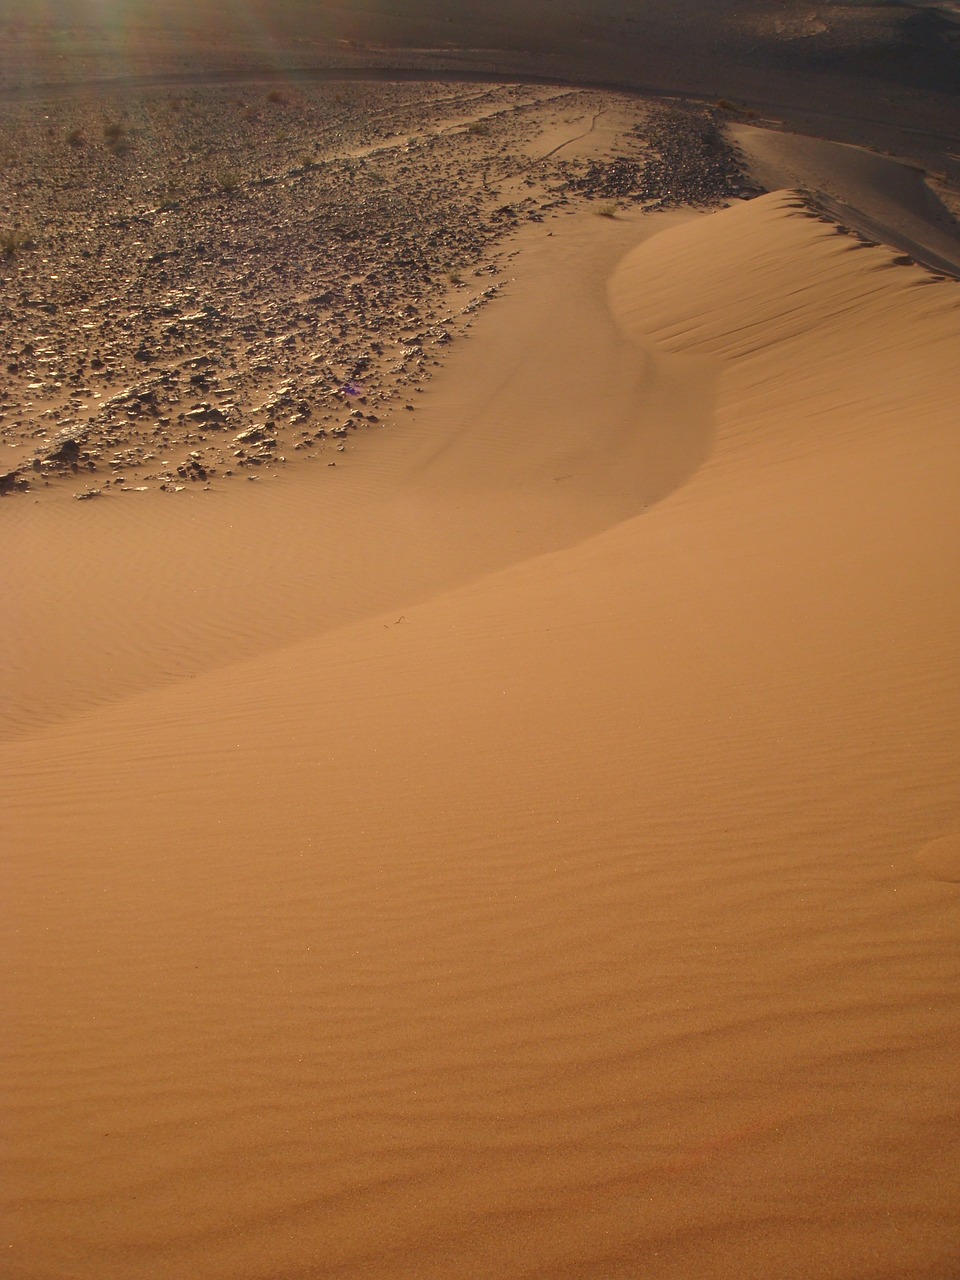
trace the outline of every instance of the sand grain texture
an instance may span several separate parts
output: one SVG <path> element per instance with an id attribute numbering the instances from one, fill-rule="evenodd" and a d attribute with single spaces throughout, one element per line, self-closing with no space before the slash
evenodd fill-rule
<path id="1" fill-rule="evenodd" d="M 565 317 L 538 267 L 484 318 L 428 394 L 449 426 L 445 442 L 425 429 L 391 460 L 394 506 L 358 481 L 342 527 L 365 551 L 343 565 L 370 608 L 304 625 L 277 647 L 225 650 L 190 679 L 134 690 L 121 671 L 113 703 L 26 732 L 2 747 L 13 928 L 4 952 L 15 1030 L 3 1053 L 16 1182 L 6 1275 L 14 1277 L 636 1277 L 951 1277 L 957 1274 L 958 916 L 956 865 L 960 606 L 956 597 L 960 290 L 808 216 L 789 192 L 668 227 L 613 265 L 641 235 L 635 224 L 571 219 Z M 337 557 L 317 569 L 318 545 L 298 536 L 284 548 L 289 578 L 337 600 Z M 389 577 L 399 547 L 434 555 L 420 580 Z M 519 331 L 531 335 L 528 372 L 495 377 Z M 597 380 L 576 362 L 609 344 L 619 359 Z M 127 638 L 150 665 L 149 624 Z M 551 403 L 547 366 L 567 393 Z M 529 410 L 515 417 L 526 378 Z"/>

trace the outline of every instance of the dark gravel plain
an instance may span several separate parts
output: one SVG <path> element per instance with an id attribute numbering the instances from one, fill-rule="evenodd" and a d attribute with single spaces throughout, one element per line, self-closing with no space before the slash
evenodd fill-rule
<path id="1" fill-rule="evenodd" d="M 79 498 L 150 487 L 173 492 L 238 476 L 266 476 L 306 457 L 334 463 L 362 431 L 387 425 L 391 414 L 408 408 L 447 347 L 502 286 L 511 236 L 520 228 L 601 200 L 646 208 L 718 205 L 750 192 L 711 112 L 654 107 L 639 100 L 561 88 L 479 84 L 333 82 L 308 86 L 235 85 L 108 95 L 78 94 L 8 104 L 0 121 L 0 319 L 5 337 L 0 376 L 0 492 L 26 495 L 69 485 Z M 633 123 L 612 153 L 588 159 L 530 155 L 546 111 L 601 111 L 627 102 Z"/>

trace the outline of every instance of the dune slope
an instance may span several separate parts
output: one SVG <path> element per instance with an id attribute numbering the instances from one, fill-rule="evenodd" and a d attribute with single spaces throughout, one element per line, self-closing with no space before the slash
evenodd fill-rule
<path id="1" fill-rule="evenodd" d="M 669 230 L 633 251 L 610 280 L 610 306 L 638 359 L 688 361 L 712 407 L 712 450 L 652 506 L 542 555 L 526 553 L 421 603 L 124 700 L 0 748 L 9 786 L 0 821 L 12 859 L 12 934 L 4 953 L 17 1033 L 3 1051 L 17 1181 L 8 1276 L 659 1277 L 951 1276 L 955 1274 L 960 1023 L 956 1003 L 959 609 L 956 597 L 960 290 L 834 232 L 781 193 Z M 532 415 L 529 446 L 550 443 L 550 420 Z"/>

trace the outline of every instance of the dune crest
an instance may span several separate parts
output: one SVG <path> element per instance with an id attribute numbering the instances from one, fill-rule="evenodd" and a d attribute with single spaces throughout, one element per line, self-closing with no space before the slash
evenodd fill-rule
<path id="1" fill-rule="evenodd" d="M 960 273 L 960 235 L 950 213 L 932 189 L 924 172 L 916 166 L 860 147 L 742 124 L 728 125 L 728 136 L 745 156 L 754 177 L 767 191 L 800 186 L 839 221 L 856 228 L 871 238 L 903 250 L 935 270 L 944 270 L 955 276 Z"/>
<path id="2" fill-rule="evenodd" d="M 609 285 L 610 303 L 624 331 L 640 339 L 651 339 L 670 352 L 705 353 L 729 359 L 754 355 L 790 339 L 814 337 L 827 352 L 833 336 L 842 331 L 855 307 L 861 322 L 888 319 L 886 327 L 876 323 L 875 344 L 898 337 L 896 325 L 903 311 L 925 319 L 949 337 L 958 302 L 955 286 L 905 262 L 890 247 L 867 244 L 827 218 L 817 218 L 797 192 L 777 191 L 665 232 L 633 250 L 620 265 Z M 944 284 L 920 303 L 916 288 L 921 284 Z"/>
<path id="3" fill-rule="evenodd" d="M 810 211 L 794 192 L 776 192 L 669 232 L 627 255 L 609 284 L 610 303 L 624 331 L 670 352 L 714 356 L 726 363 L 717 400 L 717 451 L 722 457 L 795 459 L 817 449 L 861 449 L 864 478 L 882 466 L 869 449 L 881 439 L 918 457 L 924 448 L 943 446 L 953 458 L 952 408 L 960 394 L 960 286 L 912 264 L 889 247 L 868 244 Z"/>

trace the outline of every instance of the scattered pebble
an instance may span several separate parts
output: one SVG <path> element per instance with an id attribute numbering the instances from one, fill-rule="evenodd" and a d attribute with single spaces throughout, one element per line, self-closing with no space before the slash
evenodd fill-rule
<path id="1" fill-rule="evenodd" d="M 0 264 L 0 320 L 10 341 L 0 375 L 1 494 L 15 494 L 81 475 L 97 476 L 100 487 L 79 493 L 180 492 L 191 482 L 205 489 L 274 463 L 307 462 L 370 423 L 388 426 L 393 409 L 412 411 L 411 393 L 421 391 L 447 349 L 503 287 L 506 243 L 520 226 L 607 198 L 650 207 L 716 203 L 746 190 L 735 159 L 709 112 L 649 107 L 635 98 L 537 86 L 462 84 L 453 102 L 449 84 L 303 85 L 282 111 L 262 112 L 263 88 L 195 87 L 187 90 L 67 95 L 10 105 L 0 121 L 0 207 L 13 208 L 28 189 L 34 230 Z M 530 149 L 550 113 L 595 111 L 612 101 L 628 106 L 635 123 L 618 140 L 633 153 L 589 160 L 565 159 L 560 148 L 532 161 Z M 124 122 L 117 137 L 106 137 L 102 119 Z"/>

